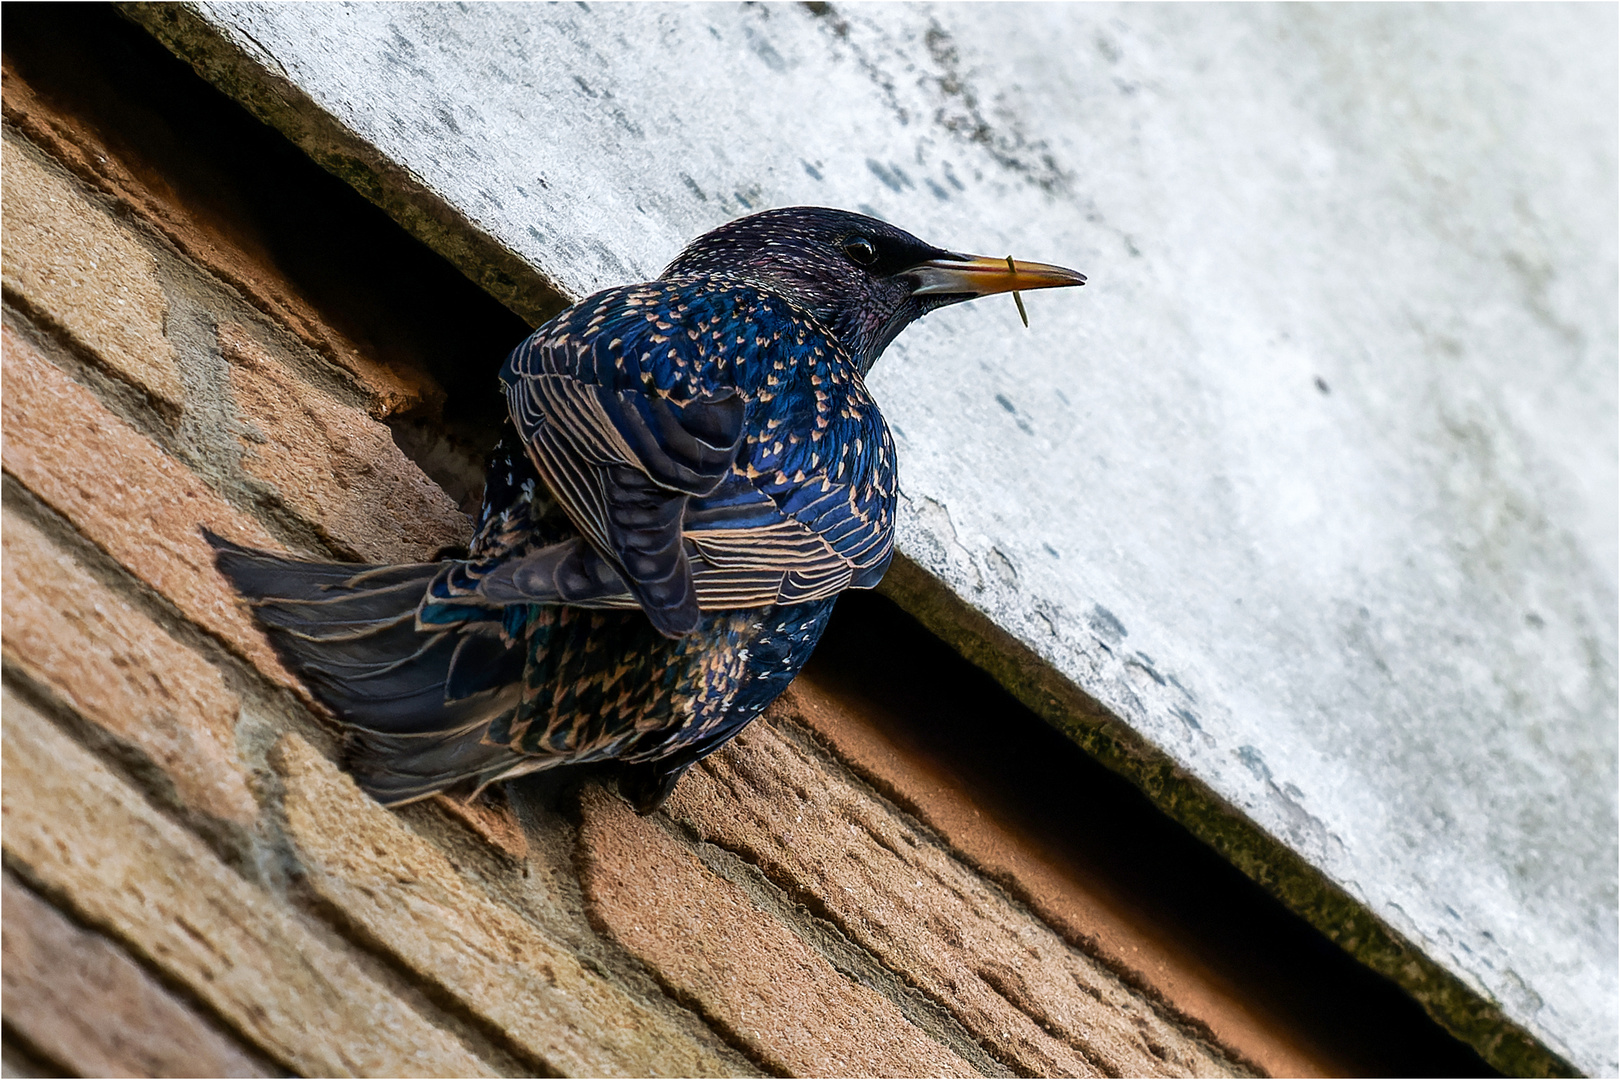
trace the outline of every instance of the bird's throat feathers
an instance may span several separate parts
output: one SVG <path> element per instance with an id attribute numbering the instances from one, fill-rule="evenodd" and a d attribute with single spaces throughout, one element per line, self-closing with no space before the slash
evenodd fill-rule
<path id="1" fill-rule="evenodd" d="M 800 207 L 765 212 L 733 221 L 692 242 L 663 273 L 665 280 L 700 274 L 746 283 L 785 301 L 814 320 L 850 354 L 863 374 L 868 371 L 886 346 L 927 308 L 911 294 L 915 283 L 906 274 L 917 263 L 949 254 L 875 218 L 824 208 Z"/>
<path id="2" fill-rule="evenodd" d="M 713 283 L 744 285 L 785 304 L 794 313 L 845 350 L 862 377 L 869 372 L 886 347 L 924 311 L 909 302 L 908 289 L 903 283 L 880 283 L 877 290 L 891 295 L 881 296 L 883 302 L 854 304 L 842 302 L 835 289 L 816 279 L 814 266 L 803 277 L 785 278 L 779 264 L 760 268 L 738 267 L 721 274 L 706 275 Z"/>

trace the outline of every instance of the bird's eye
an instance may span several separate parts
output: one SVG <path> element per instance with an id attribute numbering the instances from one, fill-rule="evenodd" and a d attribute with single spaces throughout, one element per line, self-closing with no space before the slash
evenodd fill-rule
<path id="1" fill-rule="evenodd" d="M 864 267 L 873 265 L 877 261 L 878 253 L 873 243 L 865 237 L 857 236 L 846 241 L 843 250 L 847 257 L 856 264 Z"/>

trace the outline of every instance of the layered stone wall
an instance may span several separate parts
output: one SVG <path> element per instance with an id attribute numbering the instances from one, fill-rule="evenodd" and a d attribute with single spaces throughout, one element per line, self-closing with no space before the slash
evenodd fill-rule
<path id="1" fill-rule="evenodd" d="M 444 389 L 426 370 L 353 339 L 211 208 L 177 196 L 187 185 L 126 157 L 118 140 L 61 111 L 8 63 L 4 86 L 4 999 L 7 1072 L 157 1075 L 534 1074 L 1232 1075 L 1319 1067 L 1143 941 L 1110 925 L 1009 841 L 989 843 L 957 795 L 909 780 L 815 684 L 803 685 L 737 742 L 692 773 L 664 812 L 642 820 L 597 781 L 535 786 L 466 806 L 443 798 L 391 814 L 366 799 L 337 766 L 336 739 L 212 569 L 202 527 L 241 543 L 337 558 L 413 561 L 467 540 L 466 489 L 449 494 L 399 447 L 443 420 Z M 469 472 L 444 439 L 422 457 L 442 480 Z"/>

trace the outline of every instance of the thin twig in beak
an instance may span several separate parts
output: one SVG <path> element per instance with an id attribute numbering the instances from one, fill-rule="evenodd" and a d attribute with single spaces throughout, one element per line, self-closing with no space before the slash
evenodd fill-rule
<path id="1" fill-rule="evenodd" d="M 1013 290 L 1012 293 L 1018 312 L 1025 328 L 1029 329 L 1029 322 L 1025 308 L 1019 290 Z M 1016 274 L 1016 269 L 1012 255 L 1007 255 L 1006 259 L 1010 273 Z"/>

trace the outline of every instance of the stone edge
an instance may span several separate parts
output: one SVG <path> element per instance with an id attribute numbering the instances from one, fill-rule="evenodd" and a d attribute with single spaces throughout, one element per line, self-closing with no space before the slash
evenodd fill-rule
<path id="1" fill-rule="evenodd" d="M 1444 1028 L 1476 1049 L 1487 1062 L 1511 1076 L 1580 1076 L 1574 1064 L 1504 1014 L 1501 1008 L 1421 950 L 1310 863 L 1273 836 L 1044 661 L 1030 647 L 1000 627 L 911 560 L 898 553 L 879 591 L 1096 759 L 1140 788 L 1157 806 L 1364 965 L 1400 984 Z M 554 280 L 501 245 L 403 167 L 388 158 L 322 108 L 285 76 L 269 70 L 187 4 L 124 2 L 118 9 L 256 118 L 279 131 L 325 169 L 346 182 L 490 294 L 535 326 L 572 302 Z"/>
<path id="2" fill-rule="evenodd" d="M 263 123 L 279 131 L 326 170 L 346 182 L 485 291 L 536 327 L 573 302 L 555 282 L 476 226 L 408 170 L 386 156 L 323 109 L 285 76 L 273 72 L 222 34 L 188 3 L 124 2 L 115 7 Z"/>

